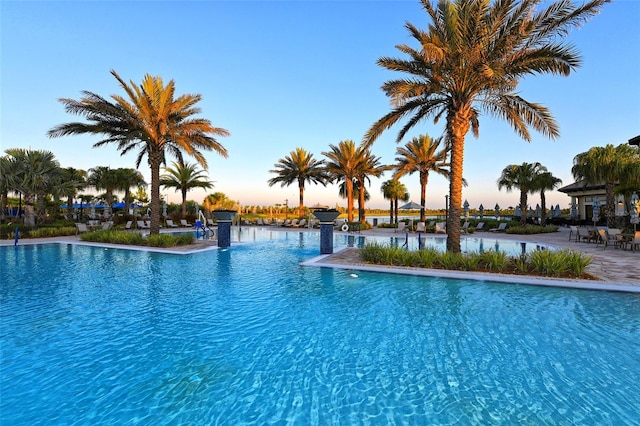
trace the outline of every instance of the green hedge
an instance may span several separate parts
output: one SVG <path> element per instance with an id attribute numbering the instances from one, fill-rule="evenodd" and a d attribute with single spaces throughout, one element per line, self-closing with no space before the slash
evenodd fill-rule
<path id="1" fill-rule="evenodd" d="M 569 250 L 554 251 L 550 250 L 537 251 L 530 254 L 513 257 L 501 251 L 490 250 L 482 252 L 462 253 L 441 252 L 434 247 L 429 246 L 424 249 L 412 251 L 403 248 L 395 247 L 382 243 L 373 242 L 367 244 L 359 250 L 361 256 L 364 261 L 376 264 L 439 269 L 473 271 L 487 271 L 496 273 L 525 274 L 557 277 L 590 278 L 585 276 L 585 268 L 591 264 L 592 258 L 581 253 Z"/>

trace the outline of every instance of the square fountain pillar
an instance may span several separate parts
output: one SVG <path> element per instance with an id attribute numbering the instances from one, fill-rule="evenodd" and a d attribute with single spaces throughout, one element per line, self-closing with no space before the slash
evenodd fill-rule
<path id="1" fill-rule="evenodd" d="M 236 212 L 231 210 L 214 210 L 210 212 L 216 218 L 218 225 L 218 247 L 223 248 L 229 247 L 231 240 L 230 236 L 231 232 L 231 227 L 232 219 Z"/>
<path id="2" fill-rule="evenodd" d="M 323 210 L 315 210 L 311 213 L 320 221 L 320 254 L 333 254 L 333 221 L 341 214 L 335 210 Z"/>

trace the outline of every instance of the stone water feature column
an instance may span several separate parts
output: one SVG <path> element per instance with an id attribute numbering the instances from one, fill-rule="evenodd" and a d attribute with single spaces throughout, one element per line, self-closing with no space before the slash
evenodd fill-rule
<path id="1" fill-rule="evenodd" d="M 320 222 L 320 254 L 333 254 L 333 232 L 334 220 L 341 214 L 335 210 L 328 210 L 324 209 L 311 212 Z"/>
<path id="2" fill-rule="evenodd" d="M 231 240 L 230 236 L 231 230 L 231 225 L 232 219 L 236 212 L 231 210 L 214 210 L 210 212 L 216 218 L 218 226 L 218 247 L 223 248 L 229 247 Z"/>

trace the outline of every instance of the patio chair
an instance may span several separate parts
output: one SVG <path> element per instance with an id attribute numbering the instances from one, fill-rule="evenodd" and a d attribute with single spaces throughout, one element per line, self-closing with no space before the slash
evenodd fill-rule
<path id="1" fill-rule="evenodd" d="M 134 222 L 130 220 L 128 221 L 127 221 L 125 226 L 125 230 L 130 230 L 133 223 Z"/>
<path id="2" fill-rule="evenodd" d="M 148 229 L 150 228 L 144 220 L 138 220 L 137 223 L 137 227 L 141 229 Z"/>
<path id="3" fill-rule="evenodd" d="M 185 219 L 181 219 L 180 222 L 183 227 L 191 227 L 194 225 L 189 224 Z"/>
<path id="4" fill-rule="evenodd" d="M 484 226 L 484 222 L 480 222 L 476 225 L 475 230 L 476 231 L 483 231 Z"/>
<path id="5" fill-rule="evenodd" d="M 631 250 L 635 252 L 637 248 L 639 251 L 640 249 L 640 231 L 635 231 L 634 236 L 630 238 L 624 238 L 623 236 L 623 248 L 626 250 L 627 245 L 629 245 Z"/>
<path id="6" fill-rule="evenodd" d="M 82 223 L 75 223 L 76 229 L 76 235 L 85 232 L 89 232 L 89 230 L 86 224 Z"/>
<path id="7" fill-rule="evenodd" d="M 398 222 L 397 227 L 394 231 L 395 232 L 403 232 L 405 230 L 406 224 L 405 222 Z"/>
<path id="8" fill-rule="evenodd" d="M 102 226 L 102 230 L 109 230 L 113 228 L 113 222 L 111 221 L 106 221 L 108 222 L 103 222 L 101 226 Z"/>
<path id="9" fill-rule="evenodd" d="M 435 233 L 438 234 L 442 234 L 446 233 L 446 223 L 444 222 L 439 222 L 435 224 Z"/>
<path id="10" fill-rule="evenodd" d="M 306 226 L 307 224 L 307 220 L 303 218 L 303 219 L 300 220 L 298 224 L 298 227 L 302 228 Z"/>
<path id="11" fill-rule="evenodd" d="M 426 226 L 425 222 L 418 222 L 416 226 L 416 232 L 426 232 Z"/>
<path id="12" fill-rule="evenodd" d="M 497 228 L 492 228 L 488 230 L 491 232 L 502 232 L 506 231 L 507 222 L 501 222 Z"/>
<path id="13" fill-rule="evenodd" d="M 577 226 L 571 225 L 570 227 L 569 225 L 570 231 L 569 236 L 569 240 L 570 242 L 573 237 L 577 243 L 579 240 L 580 235 L 579 230 Z"/>
<path id="14" fill-rule="evenodd" d="M 166 225 L 171 228 L 175 228 L 179 226 L 177 225 L 172 221 L 174 220 L 168 219 L 166 221 Z"/>

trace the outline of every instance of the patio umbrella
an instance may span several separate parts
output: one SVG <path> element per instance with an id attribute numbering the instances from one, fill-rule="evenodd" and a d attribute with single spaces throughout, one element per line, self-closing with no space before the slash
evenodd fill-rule
<path id="1" fill-rule="evenodd" d="M 410 202 L 400 207 L 399 208 L 399 209 L 406 210 L 417 210 L 421 209 L 421 205 L 416 203 L 412 201 L 410 201 Z"/>
<path id="2" fill-rule="evenodd" d="M 631 197 L 630 204 L 630 221 L 634 226 L 634 233 L 636 230 L 636 226 L 640 221 L 640 198 L 635 191 Z"/>
<path id="3" fill-rule="evenodd" d="M 105 218 L 107 218 L 111 216 L 111 208 L 109 204 L 108 203 L 104 203 L 104 207 L 103 214 Z"/>
<path id="4" fill-rule="evenodd" d="M 95 203 L 91 203 L 90 206 L 90 216 L 93 220 L 95 217 L 96 207 Z"/>
<path id="5" fill-rule="evenodd" d="M 599 198 L 594 198 L 592 205 L 592 220 L 594 223 L 594 227 L 596 223 L 597 222 L 598 222 L 600 218 L 600 212 L 601 204 Z"/>
<path id="6" fill-rule="evenodd" d="M 559 204 L 557 204 L 555 208 L 554 216 L 556 217 L 560 217 L 561 215 L 561 210 Z"/>
<path id="7" fill-rule="evenodd" d="M 573 219 L 577 218 L 577 206 L 574 199 L 573 201 L 572 199 L 570 214 L 571 219 Z"/>
<path id="8" fill-rule="evenodd" d="M 484 208 L 482 204 L 479 207 L 480 220 L 481 219 L 483 218 Z"/>
<path id="9" fill-rule="evenodd" d="M 466 198 L 463 204 L 463 210 L 465 218 L 468 218 L 469 214 L 469 206 L 470 206 Z"/>
<path id="10" fill-rule="evenodd" d="M 516 217 L 520 217 L 522 216 L 522 212 L 519 206 L 516 206 L 514 213 L 515 218 Z"/>
<path id="11" fill-rule="evenodd" d="M 494 208 L 494 211 L 496 219 L 498 219 L 500 215 L 500 207 L 498 203 L 497 202 Z"/>
<path id="12" fill-rule="evenodd" d="M 535 213 L 535 217 L 538 219 L 540 218 L 541 214 L 541 209 L 539 204 L 536 205 Z"/>

